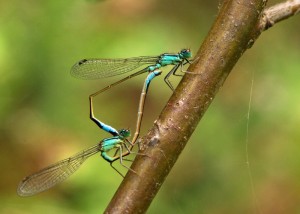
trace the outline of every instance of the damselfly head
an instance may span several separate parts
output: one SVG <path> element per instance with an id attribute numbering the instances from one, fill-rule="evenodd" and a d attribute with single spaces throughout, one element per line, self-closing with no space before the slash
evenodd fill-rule
<path id="1" fill-rule="evenodd" d="M 131 133 L 129 129 L 123 129 L 119 130 L 119 135 L 125 138 L 126 138 L 130 137 Z"/>
<path id="2" fill-rule="evenodd" d="M 191 50 L 189 49 L 182 49 L 179 53 L 180 57 L 184 59 L 191 58 L 192 56 Z"/>

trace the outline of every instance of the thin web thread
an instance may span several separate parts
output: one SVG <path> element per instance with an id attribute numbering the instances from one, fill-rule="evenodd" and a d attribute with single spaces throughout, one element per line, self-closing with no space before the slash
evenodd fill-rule
<path id="1" fill-rule="evenodd" d="M 246 134 L 246 143 L 245 147 L 246 163 L 248 174 L 250 184 L 251 188 L 252 196 L 254 201 L 254 205 L 257 213 L 262 214 L 262 211 L 260 207 L 258 202 L 254 184 L 253 177 L 251 170 L 249 155 L 249 126 L 251 107 L 253 91 L 254 76 L 254 72 L 252 72 L 252 78 L 250 92 L 249 97 L 248 110 L 247 115 Z"/>

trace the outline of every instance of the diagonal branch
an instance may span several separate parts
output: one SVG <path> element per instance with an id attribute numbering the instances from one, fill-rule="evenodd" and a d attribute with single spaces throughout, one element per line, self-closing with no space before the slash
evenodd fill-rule
<path id="1" fill-rule="evenodd" d="M 225 0 L 222 5 L 218 15 L 210 31 L 197 54 L 195 57 L 195 61 L 187 70 L 197 74 L 186 74 L 169 100 L 158 119 L 150 131 L 142 140 L 142 152 L 147 156 L 137 156 L 131 167 L 137 174 L 133 173 L 129 171 L 114 196 L 104 213 L 145 213 L 150 204 L 167 176 L 197 125 L 235 64 L 242 55 L 253 43 L 263 30 L 255 26 L 261 26 L 262 20 L 261 15 L 267 0 Z"/>

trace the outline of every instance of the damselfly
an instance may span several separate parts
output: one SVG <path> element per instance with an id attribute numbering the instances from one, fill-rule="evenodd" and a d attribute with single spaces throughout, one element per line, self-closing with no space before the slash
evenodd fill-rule
<path id="1" fill-rule="evenodd" d="M 131 170 L 130 168 L 123 164 L 123 157 L 131 153 L 132 147 L 137 139 L 141 123 L 143 109 L 147 90 L 152 79 L 157 76 L 161 74 L 161 71 L 157 70 L 148 75 L 145 81 L 140 100 L 138 114 L 137 125 L 135 134 L 132 141 L 130 141 L 127 139 L 130 135 L 130 131 L 126 129 L 122 129 L 118 131 L 112 127 L 102 122 L 94 117 L 93 111 L 92 100 L 90 103 L 90 116 L 91 120 L 95 122 L 100 128 L 113 135 L 113 137 L 104 139 L 102 140 L 96 145 L 80 152 L 68 158 L 58 162 L 43 169 L 31 175 L 24 178 L 20 183 L 18 187 L 17 191 L 20 196 L 30 196 L 44 191 L 51 188 L 61 182 L 65 180 L 77 170 L 83 163 L 86 159 L 95 154 L 99 152 L 104 159 L 109 162 L 112 167 L 120 174 L 123 176 L 117 169 L 112 166 L 113 162 L 119 159 L 122 166 L 126 167 L 127 169 Z M 111 156 L 107 153 L 113 149 L 117 149 L 118 155 Z M 125 149 L 125 152 L 122 151 Z"/>
<path id="2" fill-rule="evenodd" d="M 100 90 L 94 94 L 94 96 L 122 82 L 138 75 L 142 74 L 146 72 L 152 72 L 162 67 L 169 65 L 176 65 L 167 74 L 164 78 L 164 80 L 169 87 L 173 90 L 173 87 L 169 80 L 169 76 L 172 74 L 178 76 L 182 76 L 177 74 L 176 73 L 177 69 L 187 63 L 191 63 L 189 60 L 192 56 L 190 49 L 183 49 L 177 54 L 165 53 L 158 56 L 144 56 L 128 58 L 120 59 L 107 59 L 95 58 L 85 59 L 81 60 L 74 65 L 71 70 L 71 74 L 77 78 L 88 79 L 96 79 L 101 78 L 110 77 L 122 74 L 135 70 L 142 66 L 148 66 L 138 71 Z"/>

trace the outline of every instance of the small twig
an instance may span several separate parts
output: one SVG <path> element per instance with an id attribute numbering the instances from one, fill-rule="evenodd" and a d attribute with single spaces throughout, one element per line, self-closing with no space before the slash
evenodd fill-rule
<path id="1" fill-rule="evenodd" d="M 300 0 L 290 0 L 285 2 L 277 4 L 264 10 L 261 17 L 259 24 L 259 29 L 261 32 L 266 30 L 271 27 L 276 23 L 295 15 L 300 12 Z"/>

